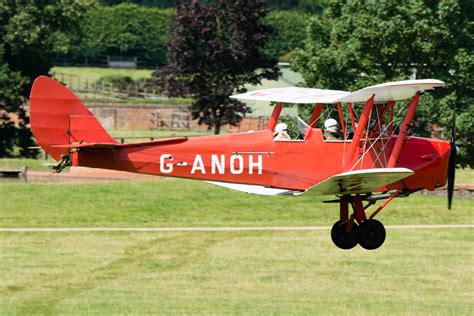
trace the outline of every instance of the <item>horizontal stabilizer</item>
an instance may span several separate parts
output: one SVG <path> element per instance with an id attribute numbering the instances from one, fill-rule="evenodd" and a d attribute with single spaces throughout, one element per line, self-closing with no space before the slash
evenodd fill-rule
<path id="1" fill-rule="evenodd" d="M 318 195 L 329 195 L 360 194 L 373 192 L 379 188 L 390 184 L 405 178 L 413 174 L 413 171 L 405 168 L 376 168 L 372 169 L 358 170 L 339 174 L 331 177 L 308 189 L 303 194 Z"/>
<path id="2" fill-rule="evenodd" d="M 179 137 L 177 138 L 173 138 L 157 140 L 152 141 L 144 142 L 124 143 L 126 144 L 118 143 L 86 143 L 84 142 L 80 143 L 76 143 L 61 145 L 56 145 L 50 146 L 56 148 L 128 148 L 133 147 L 154 146 L 166 144 L 172 144 L 181 143 L 186 141 L 189 139 L 186 137 Z"/>

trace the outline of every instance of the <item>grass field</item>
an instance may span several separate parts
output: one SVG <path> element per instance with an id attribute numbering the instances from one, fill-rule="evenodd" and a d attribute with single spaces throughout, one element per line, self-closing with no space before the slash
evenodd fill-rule
<path id="1" fill-rule="evenodd" d="M 90 84 L 95 82 L 102 77 L 107 76 L 128 76 L 135 80 L 143 78 L 150 78 L 153 71 L 154 70 L 132 69 L 101 68 L 95 67 L 54 67 L 52 70 L 53 77 L 57 79 L 61 79 L 61 74 L 68 75 L 72 75 L 80 79 L 83 84 L 87 80 Z"/>
<path id="2" fill-rule="evenodd" d="M 13 169 L 21 169 L 25 167 L 29 169 L 35 170 L 39 170 L 43 169 L 44 170 L 48 168 L 47 165 L 50 163 L 56 162 L 52 159 L 45 160 L 43 159 L 36 159 L 16 158 L 4 158 L 0 159 L 0 168 L 8 169 L 12 168 Z"/>
<path id="3" fill-rule="evenodd" d="M 0 291 L 0 310 L 2 314 L 250 314 L 353 314 L 406 314 L 473 315 L 472 250 L 472 231 L 468 229 L 436 231 L 391 231 L 386 245 L 378 251 L 369 252 L 358 249 L 348 252 L 339 250 L 332 246 L 326 232 L 238 233 L 102 233 L 0 234 L 0 268 L 2 272 Z"/>
<path id="4" fill-rule="evenodd" d="M 214 186 L 204 182 L 166 178 L 153 181 L 99 183 L 89 184 L 0 184 L 0 196 L 9 196 L 3 202 L 0 211 L 0 226 L 5 227 L 164 227 L 175 226 L 180 227 L 203 226 L 284 226 L 307 225 L 332 225 L 338 214 L 337 204 L 322 204 L 323 197 L 290 196 L 270 197 L 246 194 Z M 455 199 L 453 211 L 447 211 L 446 197 L 428 197 L 420 195 L 413 195 L 408 198 L 394 200 L 378 217 L 386 224 L 415 224 L 470 223 L 474 212 L 474 201 L 464 199 Z"/>
<path id="5" fill-rule="evenodd" d="M 462 184 L 460 183 L 467 184 L 474 184 L 474 169 L 472 168 L 463 168 L 465 169 L 460 169 L 456 170 L 456 183 Z"/>
<path id="6" fill-rule="evenodd" d="M 91 67 L 54 67 L 52 70 L 53 77 L 62 81 L 73 89 L 85 89 L 86 83 L 89 85 L 98 81 L 101 77 L 108 76 L 128 76 L 135 80 L 143 78 L 150 78 L 153 70 L 133 69 L 119 69 Z M 103 95 L 78 93 L 81 99 L 86 101 L 103 102 L 126 103 L 132 105 L 138 103 L 142 105 L 148 103 L 152 104 L 161 103 L 184 103 L 189 104 L 193 99 L 174 98 L 170 99 L 119 99 Z M 293 86 L 300 84 L 303 80 L 302 76 L 286 67 L 281 68 L 282 75 L 277 81 L 273 80 L 262 80 L 261 85 L 246 85 L 247 89 L 252 90 L 274 88 Z M 253 108 L 252 112 L 249 116 L 270 116 L 274 108 L 268 102 L 254 101 L 246 101 L 244 102 Z M 288 107 L 284 110 L 294 116 L 297 112 L 296 108 L 292 107 Z"/>
<path id="7" fill-rule="evenodd" d="M 473 229 L 446 229 L 418 230 L 388 230 L 386 244 L 377 251 L 365 251 L 359 248 L 343 252 L 332 245 L 328 231 L 307 232 L 150 232 L 0 233 L 0 314 L 164 314 L 347 314 L 355 311 L 359 314 L 472 314 L 474 293 L 472 270 L 473 256 Z M 201 182 L 173 179 L 157 179 L 156 181 L 66 185 L 50 184 L 0 184 L 0 196 L 5 197 L 0 208 L 0 227 L 127 227 L 260 226 L 331 225 L 337 217 L 337 206 L 321 204 L 321 199 L 303 197 L 270 197 L 246 195 Z M 405 199 L 394 200 L 380 215 L 379 220 L 391 224 L 472 223 L 474 208 L 472 200 L 456 200 L 452 211 L 447 211 L 445 198 L 415 195 Z"/>

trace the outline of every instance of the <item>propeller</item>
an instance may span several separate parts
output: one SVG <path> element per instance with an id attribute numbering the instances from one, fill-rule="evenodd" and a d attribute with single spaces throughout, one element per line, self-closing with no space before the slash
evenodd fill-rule
<path id="1" fill-rule="evenodd" d="M 447 183 L 448 187 L 447 186 L 448 194 L 448 209 L 450 210 L 451 208 L 454 188 L 455 174 L 456 157 L 457 153 L 457 149 L 455 141 L 455 107 L 453 107 L 453 114 L 452 127 L 450 145 L 450 155 L 448 165 Z"/>

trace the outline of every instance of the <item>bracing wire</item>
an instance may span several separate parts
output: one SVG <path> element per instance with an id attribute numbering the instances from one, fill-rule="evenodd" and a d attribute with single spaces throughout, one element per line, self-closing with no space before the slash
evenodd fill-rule
<path id="1" fill-rule="evenodd" d="M 309 126 L 313 126 L 314 123 L 318 121 L 319 121 L 320 118 L 324 117 L 329 118 L 331 114 L 335 107 L 335 105 L 333 104 L 330 106 L 325 106 L 324 109 L 317 118 L 314 119 L 314 121 L 310 122 Z M 330 113 L 327 113 L 328 112 Z"/>
<path id="2" fill-rule="evenodd" d="M 360 161 L 362 161 L 364 157 L 372 148 L 387 130 L 391 124 L 395 121 L 406 108 L 409 103 L 407 102 L 398 112 L 384 129 L 383 131 L 379 133 L 379 135 L 373 142 L 366 151 L 364 148 L 364 151 L 362 155 L 354 164 L 350 170 L 351 172 L 358 165 Z M 392 132 L 387 139 L 385 143 L 382 140 L 382 146 L 385 150 L 386 145 L 387 145 L 391 138 L 395 133 L 395 129 L 393 129 Z M 367 134 L 365 138 L 368 138 Z M 374 165 L 373 163 L 372 168 Z"/>

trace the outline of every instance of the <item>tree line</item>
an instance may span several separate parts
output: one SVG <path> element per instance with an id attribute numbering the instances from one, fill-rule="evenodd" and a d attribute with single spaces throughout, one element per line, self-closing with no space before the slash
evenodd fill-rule
<path id="1" fill-rule="evenodd" d="M 91 64 L 98 60 L 103 60 L 105 56 L 114 56 L 137 57 L 139 61 L 152 65 L 165 66 L 167 56 L 167 42 L 169 37 L 172 18 L 176 11 L 175 7 L 167 8 L 147 7 L 132 3 L 123 3 L 112 6 L 96 4 L 90 7 L 86 12 L 80 23 L 80 32 L 69 33 L 71 48 L 67 53 L 58 53 L 56 58 L 80 61 L 86 60 Z M 264 19 L 266 23 L 277 30 L 276 36 L 269 40 L 267 46 L 263 48 L 266 55 L 279 58 L 283 57 L 296 48 L 301 47 L 303 43 L 308 12 L 294 11 L 273 11 Z"/>

